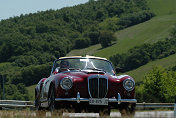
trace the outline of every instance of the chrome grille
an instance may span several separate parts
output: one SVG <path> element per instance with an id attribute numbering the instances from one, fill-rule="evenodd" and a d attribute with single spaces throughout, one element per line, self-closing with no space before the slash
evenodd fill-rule
<path id="1" fill-rule="evenodd" d="M 105 98 L 108 90 L 108 78 L 106 76 L 100 75 L 92 75 L 94 76 L 90 76 L 88 79 L 88 87 L 89 93 L 91 98 Z"/>

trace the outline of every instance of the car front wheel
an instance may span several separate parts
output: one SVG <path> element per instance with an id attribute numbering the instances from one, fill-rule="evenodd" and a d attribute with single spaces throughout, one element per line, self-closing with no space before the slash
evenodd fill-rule
<path id="1" fill-rule="evenodd" d="M 39 111 L 44 109 L 41 107 L 40 106 L 39 98 L 37 96 L 37 91 L 35 89 L 35 108 Z"/>
<path id="2" fill-rule="evenodd" d="M 54 86 L 51 86 L 50 91 L 50 93 L 48 99 L 49 107 L 49 111 L 54 112 L 55 108 L 55 97 Z"/>

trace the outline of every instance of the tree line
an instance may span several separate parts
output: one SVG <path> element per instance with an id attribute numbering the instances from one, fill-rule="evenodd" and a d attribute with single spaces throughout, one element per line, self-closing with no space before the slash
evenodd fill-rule
<path id="1" fill-rule="evenodd" d="M 111 44 L 111 40 L 108 40 L 113 36 L 107 37 L 102 37 L 108 34 L 113 34 L 110 33 L 145 21 L 148 20 L 155 15 L 151 12 L 150 12 L 146 4 L 146 1 L 130 0 L 99 0 L 97 1 L 91 1 L 85 4 L 80 5 L 72 7 L 68 7 L 57 10 L 50 10 L 43 12 L 18 16 L 6 20 L 2 20 L 0 23 L 0 62 L 16 62 L 20 66 L 26 66 L 31 65 L 30 61 L 34 62 L 34 64 L 42 64 L 50 61 L 54 58 L 46 59 L 46 57 L 51 57 L 58 58 L 65 55 L 72 49 L 78 48 L 78 49 L 87 47 L 94 44 L 101 43 L 103 48 L 108 46 Z M 108 45 L 104 45 L 104 40 L 108 41 Z"/>

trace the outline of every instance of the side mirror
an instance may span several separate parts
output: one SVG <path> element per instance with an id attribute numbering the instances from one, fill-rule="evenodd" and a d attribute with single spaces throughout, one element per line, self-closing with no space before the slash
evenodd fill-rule
<path id="1" fill-rule="evenodd" d="M 115 69 L 116 73 L 118 73 L 122 72 L 123 69 L 119 67 L 116 67 Z"/>

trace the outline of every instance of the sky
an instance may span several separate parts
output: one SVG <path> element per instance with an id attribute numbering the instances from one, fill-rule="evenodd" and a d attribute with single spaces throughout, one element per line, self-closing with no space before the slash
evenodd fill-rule
<path id="1" fill-rule="evenodd" d="M 45 11 L 51 9 L 55 9 L 53 10 L 59 9 L 65 7 L 72 6 L 85 3 L 89 1 L 87 0 L 0 0 L 0 20 L 4 19 L 8 19 L 8 18 L 16 16 L 20 16 L 22 14 L 36 13 L 38 11 Z"/>

